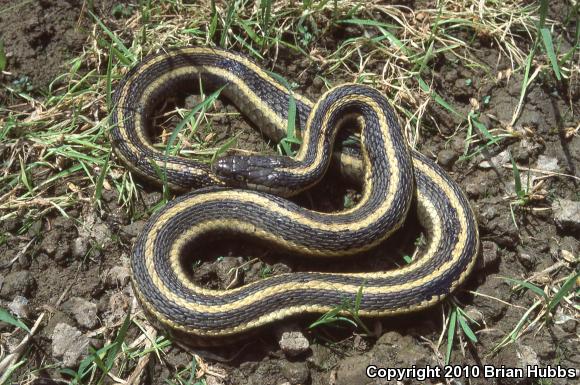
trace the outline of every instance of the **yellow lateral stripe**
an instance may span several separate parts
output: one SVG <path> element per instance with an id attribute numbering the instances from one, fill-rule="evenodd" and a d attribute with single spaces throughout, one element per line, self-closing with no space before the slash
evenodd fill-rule
<path id="1" fill-rule="evenodd" d="M 413 179 L 403 173 L 404 155 L 411 155 L 406 148 L 400 148 L 393 134 L 398 125 L 389 126 L 390 119 L 383 110 L 381 96 L 369 96 L 364 90 L 347 95 L 335 94 L 330 90 L 315 104 L 298 93 L 292 96 L 308 109 L 316 111 L 325 103 L 320 130 L 328 135 L 330 118 L 346 105 L 354 101 L 365 105 L 378 119 L 378 132 L 371 133 L 384 139 L 380 153 L 385 153 L 391 171 L 389 180 L 373 181 L 372 165 L 368 150 L 362 146 L 362 160 L 348 154 L 340 154 L 342 167 L 359 176 L 364 165 L 362 197 L 355 207 L 341 212 L 319 214 L 322 220 L 317 220 L 306 212 L 275 201 L 265 195 L 243 190 L 225 190 L 187 196 L 155 216 L 147 234 L 142 236 L 133 261 L 135 293 L 142 305 L 164 325 L 195 336 L 208 337 L 223 337 L 244 332 L 287 317 L 303 313 L 325 313 L 333 307 L 309 304 L 286 306 L 282 303 L 275 305 L 274 311 L 262 314 L 256 311 L 252 317 L 252 307 L 261 301 L 308 290 L 314 293 L 323 291 L 338 303 L 346 296 L 354 296 L 363 286 L 363 294 L 398 298 L 397 294 L 405 294 L 411 299 L 395 308 L 376 309 L 363 307 L 358 311 L 360 316 L 380 316 L 412 312 L 434 304 L 445 296 L 431 292 L 429 282 L 440 282 L 437 293 L 448 293 L 464 281 L 474 266 L 479 236 L 471 208 L 463 195 L 436 165 L 416 155 L 411 156 L 414 172 L 421 177 L 422 190 L 416 192 L 420 219 L 428 231 L 428 244 L 415 262 L 395 270 L 360 273 L 315 273 L 310 280 L 292 280 L 292 272 L 284 283 L 271 278 L 226 291 L 203 288 L 192 282 L 181 258 L 188 243 L 211 231 L 229 229 L 270 241 L 288 251 L 317 256 L 335 257 L 367 250 L 381 242 L 401 225 L 395 220 L 394 228 L 377 235 L 375 224 L 383 223 L 395 206 L 399 207 L 409 199 L 398 193 L 402 183 Z M 257 87 L 270 86 L 285 94 L 291 92 L 246 57 L 224 50 L 196 47 L 188 47 L 173 50 L 147 59 L 126 77 L 116 95 L 116 103 L 113 115 L 118 124 L 112 130 L 115 141 L 125 141 L 125 147 L 115 149 L 116 154 L 132 170 L 149 179 L 157 179 L 147 168 L 140 170 L 134 161 L 143 158 L 143 149 L 164 156 L 163 152 L 155 148 L 149 139 L 140 112 L 127 114 L 128 109 L 146 108 L 157 90 L 168 86 L 173 78 L 190 75 L 194 78 L 205 74 L 214 76 L 230 86 L 225 88 L 223 94 L 234 102 L 240 111 L 270 135 L 279 136 L 287 130 L 287 120 L 283 119 L 276 103 L 265 103 L 258 95 Z M 207 218 L 185 226 L 186 230 L 174 237 L 169 244 L 158 242 L 161 229 L 176 226 L 174 221 L 183 211 L 207 204 L 216 207 L 225 201 L 233 202 L 233 211 L 246 204 L 256 205 L 267 214 L 274 214 L 284 218 L 287 225 L 298 224 L 314 231 L 346 237 L 356 231 L 368 234 L 368 242 L 359 241 L 360 246 L 347 250 L 329 250 L 303 245 L 299 241 L 284 237 L 285 228 L 250 224 L 238 216 L 233 216 L 228 220 Z M 325 142 L 312 133 L 314 112 L 309 114 L 302 136 L 303 141 L 295 160 L 308 161 L 307 147 L 316 146 L 314 159 L 306 166 L 290 170 L 296 175 L 307 175 L 321 164 Z M 218 326 L 213 330 L 179 323 L 185 311 L 220 318 L 243 309 L 245 317 L 232 327 Z M 195 161 L 170 156 L 156 162 L 160 167 L 196 178 L 212 178 L 217 185 L 224 182 Z M 160 274 L 172 273 L 181 284 L 196 295 L 211 297 L 206 303 L 190 302 L 165 284 Z M 208 63 L 215 61 L 217 65 L 203 64 L 170 69 L 172 60 L 194 58 L 197 55 L 208 55 Z M 362 207 L 367 208 L 374 191 L 381 183 L 389 187 L 379 195 L 381 199 L 370 214 L 356 215 Z M 256 84 L 247 83 L 235 74 L 241 64 L 256 76 Z M 145 288 L 152 285 L 172 304 L 170 308 L 150 297 Z M 443 230 L 447 214 L 456 217 L 453 241 Z M 149 79 L 139 95 L 130 95 L 131 85 L 142 80 L 146 73 Z M 156 269 L 155 255 L 167 259 L 169 271 Z M 396 278 L 399 283 L 379 287 L 377 280 Z M 161 63 L 167 64 L 168 71 L 154 74 L 152 68 Z M 426 267 L 435 260 L 442 261 L 435 270 L 427 272 Z M 363 128 L 361 143 L 377 143 L 364 137 L 370 132 Z M 347 278 L 354 278 L 365 283 L 361 285 L 345 283 Z M 218 68 L 217 61 L 233 65 L 230 69 Z M 441 207 L 434 204 L 444 196 L 448 201 Z M 331 282 L 316 276 L 335 276 Z M 362 89 L 366 86 L 351 84 L 344 86 Z M 133 119 L 130 133 L 125 120 Z M 436 254 L 442 250 L 450 250 L 449 255 Z M 417 279 L 420 270 L 424 275 Z"/>

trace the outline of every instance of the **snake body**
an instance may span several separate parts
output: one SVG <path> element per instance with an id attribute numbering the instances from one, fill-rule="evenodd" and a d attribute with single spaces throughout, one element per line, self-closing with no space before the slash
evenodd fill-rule
<path id="1" fill-rule="evenodd" d="M 362 85 L 348 84 L 336 87 L 325 93 L 316 104 L 297 94 L 292 94 L 271 76 L 244 56 L 225 50 L 189 46 L 147 57 L 124 77 L 116 89 L 112 117 L 112 139 L 116 154 L 132 171 L 149 180 L 156 180 L 159 168 L 166 172 L 168 184 L 176 190 L 199 189 L 176 198 L 150 218 L 134 246 L 131 262 L 134 289 L 143 307 L 164 326 L 177 333 L 207 339 L 224 339 L 294 315 L 309 313 L 324 313 L 349 300 L 353 303 L 362 287 L 359 315 L 376 317 L 417 311 L 438 302 L 463 282 L 472 269 L 478 249 L 478 230 L 469 202 L 457 184 L 436 164 L 416 151 L 408 151 L 402 131 L 388 102 L 378 91 Z M 187 266 L 189 255 L 208 234 L 236 234 L 264 241 L 288 253 L 326 258 L 357 254 L 375 247 L 402 225 L 408 211 L 414 193 L 419 221 L 425 230 L 427 243 L 417 260 L 399 269 L 373 273 L 342 273 L 298 272 L 274 276 L 230 290 L 210 290 L 193 283 Z M 276 141 L 284 137 L 291 98 L 295 100 L 298 124 L 303 130 L 300 150 L 294 159 L 280 157 L 236 156 L 222 158 L 212 167 L 184 158 L 168 155 L 154 148 L 149 135 L 152 109 L 169 91 L 200 80 L 212 90 L 224 86 L 222 93 L 268 136 Z M 287 200 L 263 191 L 292 195 L 316 183 L 326 171 L 330 162 L 336 131 L 344 117 L 354 113 L 362 117 L 361 158 L 346 154 L 341 155 L 344 170 L 361 175 L 363 188 L 361 200 L 351 209 L 334 213 L 321 213 L 305 209 Z"/>

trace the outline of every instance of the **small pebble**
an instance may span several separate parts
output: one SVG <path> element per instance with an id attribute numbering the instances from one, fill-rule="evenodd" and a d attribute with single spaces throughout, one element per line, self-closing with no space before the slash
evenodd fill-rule
<path id="1" fill-rule="evenodd" d="M 30 314 L 30 308 L 28 304 L 29 303 L 28 299 L 20 295 L 16 295 L 13 300 L 8 306 L 8 308 L 16 317 L 21 318 L 29 318 Z"/>
<path id="2" fill-rule="evenodd" d="M 131 275 L 129 268 L 124 266 L 113 266 L 103 275 L 102 280 L 107 288 L 121 288 L 125 286 L 129 283 Z"/>
<path id="3" fill-rule="evenodd" d="M 510 157 L 509 152 L 506 150 L 493 157 L 492 156 L 490 160 L 485 159 L 479 163 L 479 167 L 483 169 L 487 169 L 495 167 L 500 167 L 504 164 L 509 162 L 510 161 Z"/>
<path id="4" fill-rule="evenodd" d="M 558 159 L 556 158 L 550 157 L 543 155 L 539 155 L 536 165 L 536 168 L 541 170 L 554 172 L 559 170 Z"/>
<path id="5" fill-rule="evenodd" d="M 68 300 L 62 305 L 64 310 L 72 316 L 77 322 L 80 326 L 86 329 L 91 329 L 95 327 L 98 323 L 97 312 L 97 305 L 83 298 L 77 297 L 73 297 Z"/>
<path id="6" fill-rule="evenodd" d="M 457 154 L 453 151 L 449 149 L 440 150 L 437 156 L 437 162 L 443 167 L 447 169 L 450 169 L 458 158 Z"/>
<path id="7" fill-rule="evenodd" d="M 559 199 L 561 200 L 554 201 L 552 205 L 552 209 L 555 221 L 558 226 L 559 227 L 564 230 L 576 230 L 580 229 L 580 202 L 563 199 Z"/>
<path id="8" fill-rule="evenodd" d="M 33 276 L 29 271 L 25 270 L 10 273 L 3 277 L 2 283 L 0 291 L 0 297 L 7 299 L 13 299 L 15 295 L 19 295 L 27 297 L 31 294 L 32 290 L 36 287 L 36 282 Z"/>
<path id="9" fill-rule="evenodd" d="M 279 331 L 278 336 L 278 342 L 281 349 L 287 356 L 292 357 L 302 354 L 308 350 L 310 345 L 308 340 L 298 328 L 292 327 L 288 327 Z"/>
<path id="10" fill-rule="evenodd" d="M 88 337 L 84 335 L 76 328 L 64 323 L 60 323 L 55 326 L 52 336 L 52 351 L 53 357 L 62 361 L 63 366 L 70 368 L 76 366 L 89 353 L 88 349 L 90 341 Z"/>

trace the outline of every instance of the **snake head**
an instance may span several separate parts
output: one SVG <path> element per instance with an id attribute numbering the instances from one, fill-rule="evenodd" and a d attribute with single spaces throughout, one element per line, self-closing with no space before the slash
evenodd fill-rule
<path id="1" fill-rule="evenodd" d="M 219 158 L 212 166 L 213 171 L 228 185 L 234 187 L 245 188 L 272 193 L 284 196 L 290 195 L 285 186 L 280 184 L 281 177 L 284 173 L 279 169 L 290 165 L 294 162 L 289 157 L 275 156 L 257 156 L 236 155 Z"/>

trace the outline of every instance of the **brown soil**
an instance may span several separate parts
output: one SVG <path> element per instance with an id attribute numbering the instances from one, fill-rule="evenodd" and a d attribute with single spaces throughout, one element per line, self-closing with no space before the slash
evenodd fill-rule
<path id="1" fill-rule="evenodd" d="M 479 167 L 480 158 L 450 163 L 447 168 L 467 193 L 478 218 L 483 245 L 480 257 L 485 261 L 456 294 L 466 312 L 486 323 L 476 326 L 479 342 L 456 344 L 450 361 L 458 365 L 491 365 L 511 367 L 535 364 L 579 368 L 578 327 L 576 320 L 552 320 L 495 354 L 489 354 L 497 342 L 514 328 L 524 313 L 538 297 L 529 292 L 514 292 L 502 277 L 525 278 L 549 268 L 561 259 L 563 250 L 577 254 L 580 247 L 578 230 L 557 227 L 550 207 L 553 201 L 561 198 L 578 201 L 578 181 L 568 177 L 548 177 L 543 186 L 543 197 L 528 208 L 515 207 L 516 229 L 510 213 L 513 191 L 512 169 Z M 67 210 L 68 220 L 57 213 L 28 225 L 26 234 L 17 233 L 23 225 L 19 218 L 3 221 L 0 225 L 5 241 L 0 244 L 0 267 L 0 288 L 1 307 L 5 308 L 18 294 L 30 300 L 30 321 L 46 309 L 50 315 L 35 338 L 27 361 L 16 373 L 25 377 L 33 369 L 43 367 L 35 376 L 47 379 L 71 378 L 59 372 L 58 361 L 51 354 L 51 339 L 55 325 L 60 322 L 76 325 L 68 312 L 54 306 L 60 298 L 81 297 L 97 305 L 100 326 L 120 325 L 124 318 L 115 313 L 121 295 L 123 307 L 131 300 L 130 285 L 122 281 L 111 284 L 104 276 L 115 266 L 126 266 L 132 243 L 143 225 L 150 208 L 160 200 L 160 193 L 152 188 L 133 211 L 144 216 L 135 222 L 119 204 L 115 193 L 105 191 L 103 215 L 84 204 Z M 258 337 L 227 348 L 200 352 L 218 373 L 226 373 L 226 379 L 216 384 L 375 384 L 365 376 L 365 367 L 371 363 L 397 368 L 441 365 L 441 356 L 434 353 L 431 341 L 437 342 L 443 326 L 441 305 L 416 315 L 368 322 L 372 329 L 383 330 L 379 339 L 363 338 L 351 330 L 307 330 L 305 320 L 297 320 L 311 343 L 309 351 L 289 360 L 277 345 L 275 328 L 262 330 Z M 81 10 L 85 2 L 69 0 L 43 1 L 0 11 L 0 36 L 4 42 L 8 60 L 6 83 L 21 82 L 35 95 L 41 95 L 54 79 L 69 68 L 67 61 L 79 53 L 95 23 Z M 565 137 L 565 129 L 578 125 L 578 89 L 550 78 L 536 80 L 529 89 L 521 115 L 515 125 L 535 133 L 508 146 L 518 164 L 535 167 L 540 156 L 558 159 L 558 172 L 578 176 L 580 161 L 580 136 Z M 464 112 L 470 110 L 470 98 L 490 100 L 482 109 L 482 123 L 509 122 L 520 93 L 521 75 L 498 81 L 496 75 L 474 67 L 464 67 L 441 54 L 433 68 L 437 92 Z M 432 103 L 428 115 L 437 122 L 441 132 L 424 130 L 418 150 L 430 156 L 455 158 L 463 152 L 464 133 L 450 137 L 459 122 L 456 117 Z M 318 69 L 305 62 L 281 55 L 276 70 L 302 85 L 300 91 L 315 99 L 323 88 L 314 80 Z M 143 380 L 147 383 L 160 383 L 191 362 L 191 356 L 179 346 L 167 350 L 162 362 L 152 358 Z M 196 272 L 196 279 L 210 286 L 227 286 L 227 270 L 242 263 L 237 257 L 256 252 L 255 248 L 233 252 L 219 263 L 204 263 Z M 303 269 L 302 262 L 286 262 L 267 256 L 264 261 L 255 262 L 245 270 L 245 281 L 249 282 L 263 275 Z M 481 37 L 473 42 L 480 61 L 499 71 L 510 67 L 503 54 L 499 63 L 497 46 Z M 119 1 L 95 2 L 95 12 L 112 25 L 116 22 L 110 11 Z M 526 384 L 533 380 L 481 379 L 461 380 L 471 384 Z M 551 17 L 563 16 L 568 1 L 551 2 Z M 318 208 L 327 208 L 314 191 L 301 200 Z M 243 134 L 240 147 L 256 148 L 256 134 Z M 573 269 L 569 264 L 552 273 L 550 280 L 564 279 Z M 247 123 L 234 119 L 226 122 L 232 132 Z M 552 379 L 550 384 L 573 384 L 571 379 Z M 1 340 L 11 328 L 0 325 Z M 337 31 L 336 35 L 347 39 L 349 31 Z M 92 342 L 98 347 L 104 339 L 97 336 Z M 368 261 L 368 268 L 383 268 Z M 230 249 L 217 252 L 226 256 Z M 32 237 L 37 240 L 25 248 Z"/>

